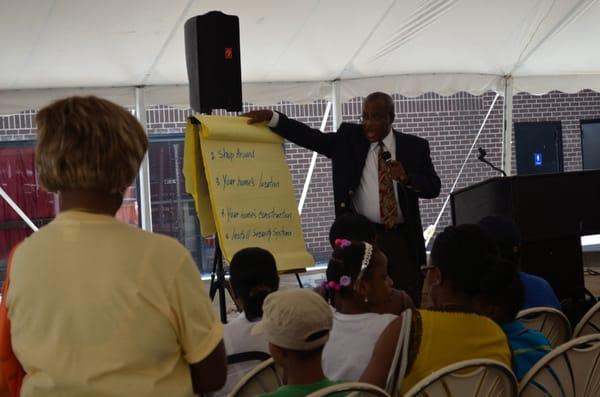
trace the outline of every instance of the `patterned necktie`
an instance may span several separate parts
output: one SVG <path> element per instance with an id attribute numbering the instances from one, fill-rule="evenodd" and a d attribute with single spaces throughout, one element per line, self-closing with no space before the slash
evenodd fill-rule
<path id="1" fill-rule="evenodd" d="M 394 188 L 392 176 L 389 168 L 385 160 L 383 155 L 385 151 L 385 148 L 382 142 L 379 142 L 378 161 L 379 196 L 380 215 L 383 223 L 389 230 L 396 224 L 398 216 L 398 210 L 394 192 Z"/>

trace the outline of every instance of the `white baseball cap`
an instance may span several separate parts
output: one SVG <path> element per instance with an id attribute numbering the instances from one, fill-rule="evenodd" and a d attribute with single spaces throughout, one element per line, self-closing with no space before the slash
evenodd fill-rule
<path id="1" fill-rule="evenodd" d="M 279 291 L 269 294 L 263 303 L 263 317 L 253 328 L 251 333 L 254 335 L 264 333 L 268 341 L 277 346 L 293 350 L 306 351 L 312 350 L 325 345 L 329 338 L 329 332 L 332 327 L 333 317 L 332 310 L 325 299 L 312 290 L 299 288 L 294 288 Z"/>

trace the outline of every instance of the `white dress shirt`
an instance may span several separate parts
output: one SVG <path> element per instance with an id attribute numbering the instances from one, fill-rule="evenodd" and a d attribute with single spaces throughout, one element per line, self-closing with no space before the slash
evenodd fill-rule
<path id="1" fill-rule="evenodd" d="M 356 212 L 363 215 L 372 222 L 379 223 L 384 223 L 380 216 L 379 195 L 379 184 L 378 165 L 379 143 L 371 143 L 364 167 L 360 183 L 355 192 L 353 198 L 353 204 Z M 391 155 L 391 160 L 396 160 L 395 137 L 392 128 L 382 142 L 385 148 Z M 399 205 L 397 184 L 399 183 L 395 180 L 393 182 L 395 199 L 398 210 L 398 214 L 397 223 L 403 223 L 404 221 L 401 209 Z M 273 116 L 267 125 L 272 128 L 277 127 L 279 120 L 279 114 L 273 111 Z"/>
<path id="2" fill-rule="evenodd" d="M 366 159 L 361 179 L 353 198 L 353 204 L 356 212 L 363 215 L 374 223 L 384 223 L 380 216 L 379 193 L 379 178 L 378 167 L 379 145 L 378 141 L 370 144 L 370 147 Z M 395 138 L 392 129 L 382 141 L 385 148 L 391 155 L 391 160 L 396 160 L 396 153 Z M 403 216 L 399 204 L 397 186 L 398 181 L 393 181 L 395 199 L 398 210 L 398 217 L 395 223 L 403 223 Z"/>
<path id="3" fill-rule="evenodd" d="M 267 126 L 273 128 L 277 127 L 279 120 L 279 113 L 275 111 L 272 111 L 272 116 L 271 120 L 267 123 Z"/>

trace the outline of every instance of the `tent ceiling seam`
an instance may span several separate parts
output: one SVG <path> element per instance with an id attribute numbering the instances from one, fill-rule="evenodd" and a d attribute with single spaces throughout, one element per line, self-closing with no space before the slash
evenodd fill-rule
<path id="1" fill-rule="evenodd" d="M 321 3 L 321 0 L 315 2 L 313 7 L 310 11 L 307 17 L 288 41 L 285 46 L 280 52 L 278 56 L 273 61 L 270 68 L 265 68 L 265 71 L 262 76 L 264 80 L 269 76 L 272 70 L 272 67 L 278 63 L 282 57 L 289 49 L 292 44 L 298 37 L 300 33 L 306 25 L 309 18 L 314 14 L 318 7 Z"/>
<path id="2" fill-rule="evenodd" d="M 524 55 L 540 28 L 543 23 L 547 18 L 554 7 L 556 3 L 556 0 L 554 0 L 551 6 L 548 8 L 546 13 L 541 19 L 537 25 L 519 54 L 519 55 L 512 68 L 510 74 L 511 74 L 530 56 L 531 52 L 524 57 Z"/>
<path id="3" fill-rule="evenodd" d="M 195 0 L 188 0 L 186 5 L 175 22 L 170 32 L 151 65 L 147 71 L 144 75 L 140 84 L 140 86 L 145 86 L 147 82 L 157 65 L 160 60 L 166 51 L 167 48 L 170 43 L 175 35 L 178 29 L 182 24 L 183 20 L 187 15 L 191 7 Z"/>
<path id="4" fill-rule="evenodd" d="M 459 0 L 438 0 L 435 2 L 431 2 L 417 11 L 409 21 L 394 33 L 391 37 L 368 61 L 372 62 L 392 52 L 406 43 L 436 21 L 450 10 L 455 7 Z"/>
<path id="5" fill-rule="evenodd" d="M 387 16 L 389 12 L 396 4 L 398 0 L 393 0 L 388 7 L 382 14 L 380 18 L 366 37 L 363 41 L 358 47 L 354 54 L 351 56 L 342 69 L 333 80 L 340 79 L 342 75 L 350 66 L 366 45 L 372 36 L 379 26 Z"/>
<path id="6" fill-rule="evenodd" d="M 574 21 L 579 14 L 584 11 L 598 1 L 596 0 L 581 0 L 546 34 L 523 58 L 520 58 L 514 66 L 509 74 L 512 75 L 523 66 L 524 63 L 545 43 L 554 35 Z M 541 24 L 545 18 L 539 23 Z"/>

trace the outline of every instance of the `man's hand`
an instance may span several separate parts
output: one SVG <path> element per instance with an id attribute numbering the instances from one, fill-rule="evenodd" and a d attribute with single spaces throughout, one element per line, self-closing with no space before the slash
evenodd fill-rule
<path id="1" fill-rule="evenodd" d="M 257 110 L 248 112 L 241 115 L 241 117 L 248 117 L 248 124 L 254 124 L 263 122 L 268 123 L 271 119 L 273 117 L 273 113 L 271 110 L 265 109 L 261 109 L 263 110 Z"/>
<path id="2" fill-rule="evenodd" d="M 394 160 L 393 160 L 389 162 L 389 166 L 391 174 L 393 179 L 400 182 L 404 184 L 408 183 L 408 176 L 401 162 Z"/>

